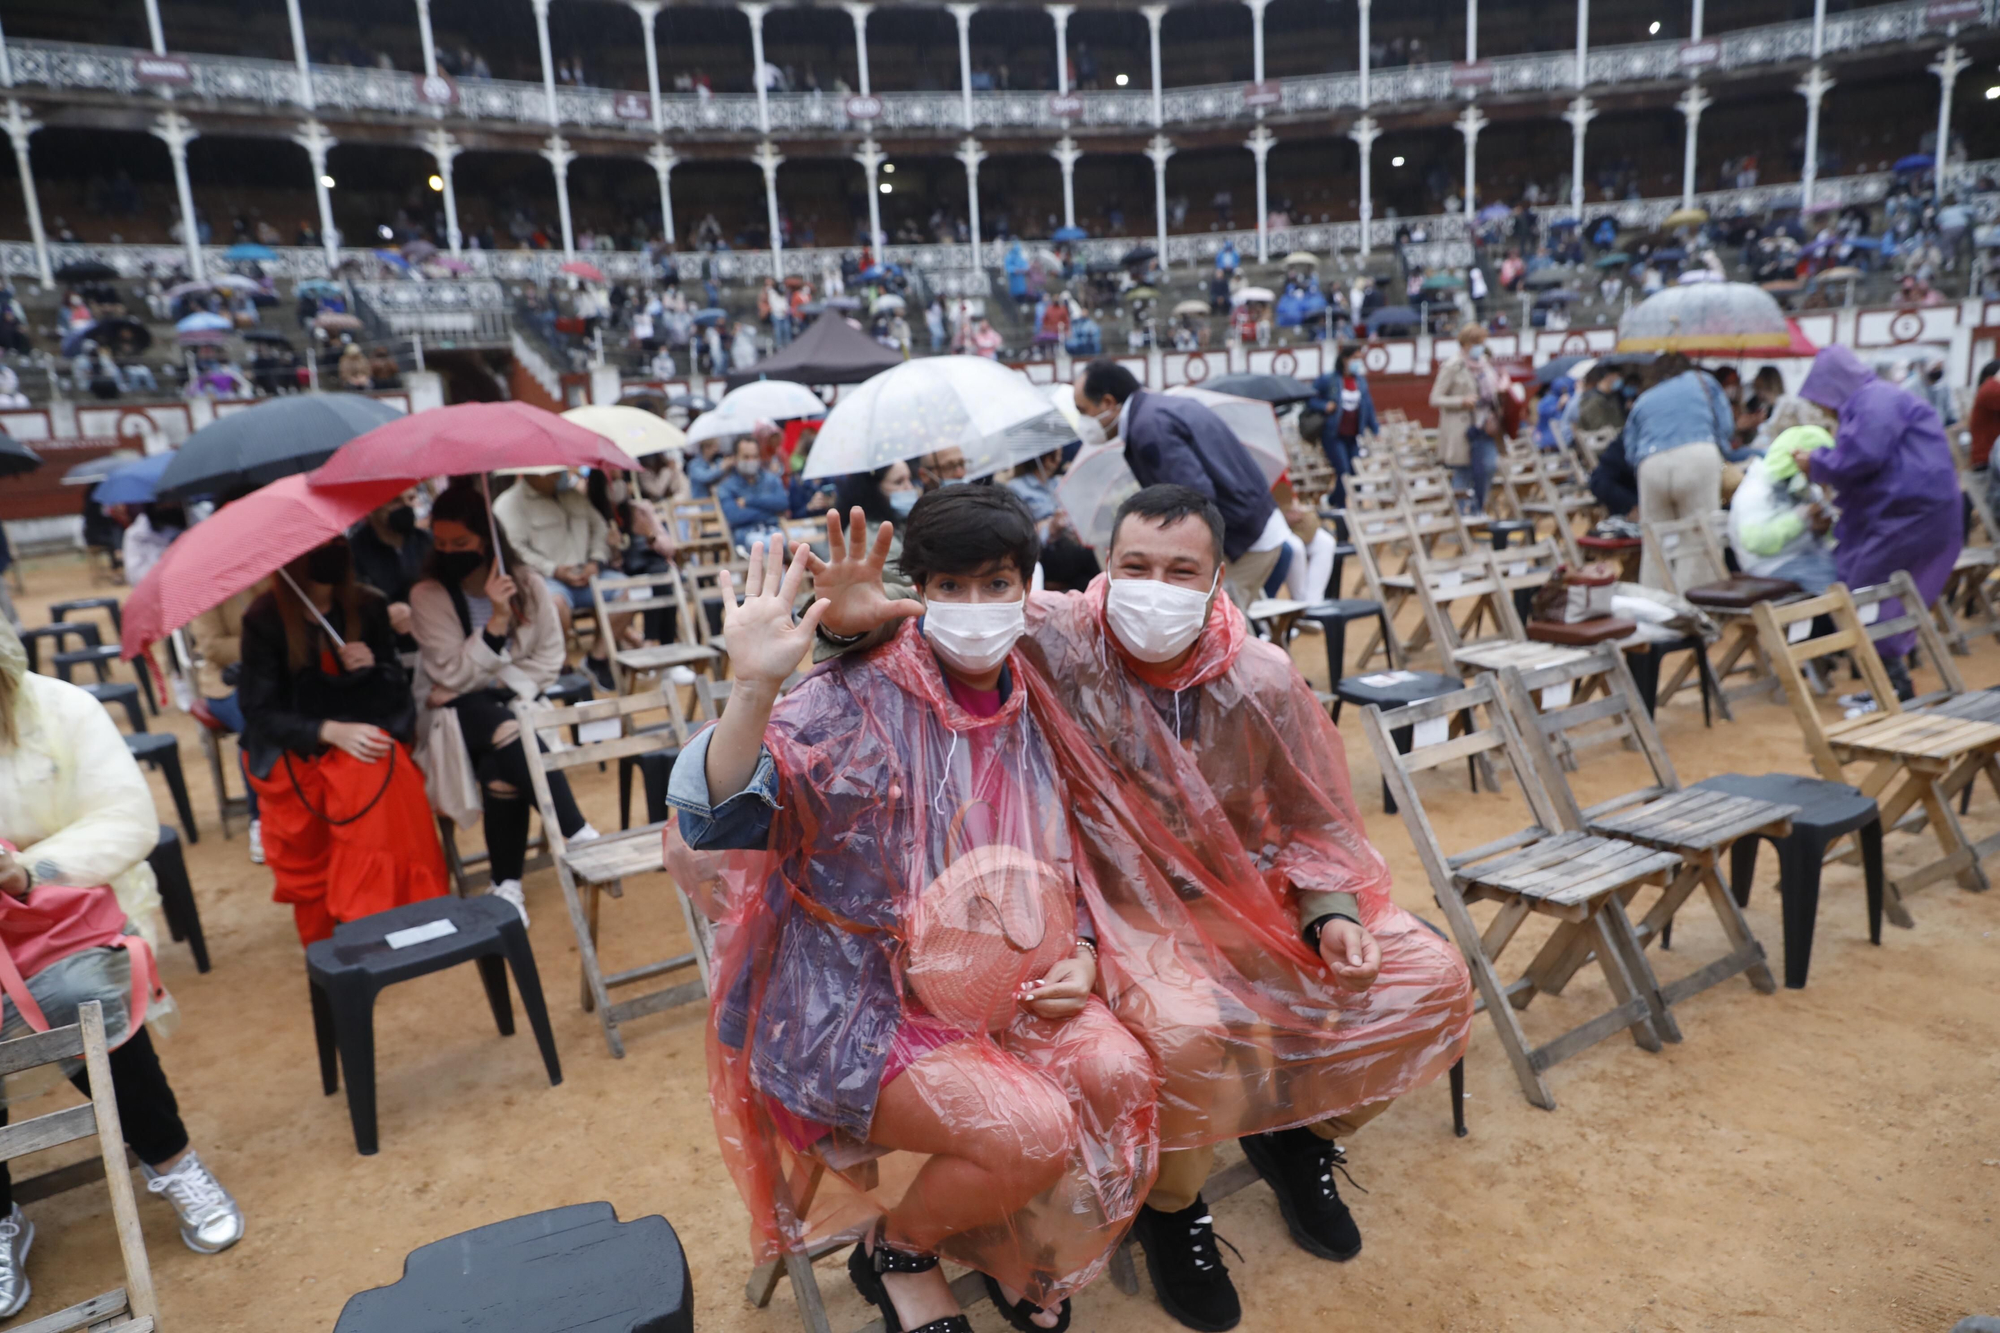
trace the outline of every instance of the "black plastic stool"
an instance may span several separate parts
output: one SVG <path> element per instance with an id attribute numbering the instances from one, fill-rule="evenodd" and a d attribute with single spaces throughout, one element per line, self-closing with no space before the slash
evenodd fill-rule
<path id="1" fill-rule="evenodd" d="M 81 688 L 108 709 L 114 705 L 122 706 L 125 710 L 135 733 L 144 733 L 148 730 L 144 709 L 140 701 L 140 691 L 137 685 L 125 682 L 85 683 Z"/>
<path id="2" fill-rule="evenodd" d="M 98 625 L 93 622 L 67 623 L 58 622 L 47 625 L 23 628 L 17 634 L 27 651 L 30 671 L 40 672 L 40 643 L 43 638 L 53 639 L 56 652 L 61 653 L 68 638 L 73 635 L 87 648 L 99 647 L 102 643 Z"/>
<path id="3" fill-rule="evenodd" d="M 493 1223 L 419 1247 L 407 1256 L 402 1276 L 396 1283 L 352 1295 L 339 1316 L 334 1333 L 412 1333 L 417 1330 L 477 1329 L 484 1333 L 560 1333 L 588 1329 L 595 1333 L 692 1333 L 692 1290 L 684 1254 L 672 1227 L 658 1214 L 620 1223 L 611 1203 L 594 1202 L 567 1206 Z"/>
<path id="4" fill-rule="evenodd" d="M 1320 625 L 1327 657 L 1329 682 L 1337 682 L 1345 669 L 1345 637 L 1347 624 L 1354 620 L 1373 618 L 1377 619 L 1385 636 L 1389 633 L 1389 624 L 1381 603 L 1370 599 L 1334 599 L 1311 604 L 1299 613 L 1299 619 L 1312 621 Z"/>
<path id="5" fill-rule="evenodd" d="M 1334 691 L 1333 721 L 1338 724 L 1342 703 L 1353 703 L 1357 706 L 1373 704 L 1385 710 L 1398 708 L 1456 692 L 1467 687 L 1459 677 L 1427 672 L 1391 672 L 1375 674 L 1406 677 L 1386 684 L 1370 684 L 1370 675 L 1357 675 L 1338 681 Z M 1400 753 L 1408 753 L 1413 745 L 1413 727 L 1392 730 L 1392 739 Z M 1384 813 L 1398 813 L 1385 777 L 1382 784 Z M 1476 756 L 1467 758 L 1473 790 L 1478 791 Z M 1460 716 L 1468 728 L 1471 724 L 1470 710 L 1462 710 Z"/>
<path id="6" fill-rule="evenodd" d="M 1344 588 L 1344 568 L 1346 560 L 1356 554 L 1356 548 L 1353 544 L 1343 541 L 1336 544 L 1334 552 L 1334 560 L 1330 584 L 1325 592 L 1335 599 L 1341 599 Z"/>
<path id="7" fill-rule="evenodd" d="M 147 859 L 154 871 L 162 902 L 163 912 L 173 941 L 187 941 L 199 973 L 210 972 L 210 964 L 198 909 L 187 872 L 178 834 L 171 826 L 160 825 L 157 845 Z"/>
<path id="8" fill-rule="evenodd" d="M 112 644 L 56 653 L 53 660 L 55 676 L 66 682 L 71 682 L 71 672 L 77 665 L 89 665 L 94 669 L 99 683 L 108 683 L 110 679 L 110 665 L 119 659 L 122 651 L 119 645 Z M 157 714 L 157 708 L 151 701 L 152 683 L 147 657 L 142 654 L 132 659 L 132 666 L 142 686 L 141 695 L 149 709 Z M 85 625 L 80 627 L 95 631 L 95 626 Z"/>
<path id="9" fill-rule="evenodd" d="M 619 764 L 619 782 L 621 829 L 630 829 L 630 801 L 632 793 L 632 778 L 635 771 L 641 776 L 648 823 L 658 823 L 666 818 L 665 792 L 672 768 L 680 753 L 678 748 L 621 757 Z"/>
<path id="10" fill-rule="evenodd" d="M 164 775 L 189 844 L 198 844 L 198 832 L 185 783 L 179 755 L 179 739 L 173 733 L 128 734 L 123 737 L 134 758 L 159 769 Z"/>
<path id="11" fill-rule="evenodd" d="M 1779 853 L 1785 960 L 1785 983 L 1788 988 L 1803 988 L 1806 984 L 1814 934 L 1825 850 L 1841 835 L 1858 831 L 1865 877 L 1869 937 L 1872 944 L 1880 945 L 1884 894 L 1881 821 L 1877 803 L 1851 786 L 1821 779 L 1783 774 L 1750 775 L 1726 774 L 1700 781 L 1696 786 L 1800 807 L 1790 837 L 1772 840 Z M 1747 905 L 1757 856 L 1758 834 L 1739 838 L 1731 848 L 1731 889 L 1740 905 Z"/>
<path id="12" fill-rule="evenodd" d="M 1487 535 L 1491 549 L 1498 551 L 1511 547 L 1515 536 L 1521 536 L 1524 540 L 1523 544 L 1533 544 L 1536 525 L 1531 521 L 1494 519 L 1489 522 Z"/>
<path id="13" fill-rule="evenodd" d="M 97 596 L 54 603 L 50 608 L 51 621 L 63 622 L 69 613 L 101 609 L 107 612 L 116 633 L 122 636 L 122 617 L 120 600 L 114 596 Z"/>
<path id="14" fill-rule="evenodd" d="M 374 1059 L 373 1009 L 377 995 L 389 985 L 476 960 L 500 1034 L 512 1036 L 515 1024 L 505 975 L 509 962 L 552 1086 L 562 1083 L 562 1074 L 534 959 L 519 912 L 503 899 L 485 895 L 467 900 L 446 896 L 406 905 L 337 926 L 333 937 L 308 946 L 307 963 L 324 1093 L 331 1096 L 340 1086 L 335 1057 L 346 1075 L 348 1103 L 358 1152 L 371 1156 L 378 1151 Z M 397 949 L 387 938 L 394 933 L 436 922 L 450 922 L 452 932 Z"/>
<path id="15" fill-rule="evenodd" d="M 1706 727 L 1712 725 L 1712 705 L 1719 705 L 1726 720 L 1733 718 L 1708 656 L 1706 643 L 1697 633 L 1679 639 L 1648 643 L 1642 649 L 1627 651 L 1626 658 L 1642 701 L 1650 717 L 1656 714 L 1659 677 L 1664 657 L 1670 653 L 1687 650 L 1694 653 Z"/>

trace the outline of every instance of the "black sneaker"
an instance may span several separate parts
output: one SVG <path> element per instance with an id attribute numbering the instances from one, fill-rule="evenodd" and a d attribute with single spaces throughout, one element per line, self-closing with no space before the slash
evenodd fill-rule
<path id="1" fill-rule="evenodd" d="M 595 681 L 602 689 L 615 693 L 616 686 L 609 658 L 586 656 L 585 666 Z"/>
<path id="2" fill-rule="evenodd" d="M 1240 1141 L 1247 1158 L 1276 1194 L 1281 1212 L 1297 1245 L 1318 1257 L 1341 1262 L 1353 1258 L 1363 1248 L 1359 1230 L 1335 1186 L 1333 1172 L 1345 1159 L 1338 1146 L 1304 1127 L 1246 1137 Z"/>
<path id="3" fill-rule="evenodd" d="M 1134 1223 L 1133 1232 L 1145 1254 L 1155 1291 L 1163 1308 L 1183 1325 L 1200 1333 L 1223 1333 L 1239 1325 L 1242 1305 L 1218 1250 L 1208 1205 L 1198 1194 L 1190 1208 L 1170 1214 L 1142 1206 Z"/>

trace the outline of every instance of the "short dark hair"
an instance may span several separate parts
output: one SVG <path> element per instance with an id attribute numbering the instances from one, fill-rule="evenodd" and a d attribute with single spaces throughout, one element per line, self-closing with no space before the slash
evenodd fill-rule
<path id="1" fill-rule="evenodd" d="M 1098 358 L 1086 367 L 1082 387 L 1085 397 L 1095 402 L 1108 395 L 1120 403 L 1125 402 L 1142 386 L 1130 369 L 1109 358 Z"/>
<path id="2" fill-rule="evenodd" d="M 1599 361 L 1591 366 L 1584 378 L 1585 387 L 1592 387 L 1602 383 L 1608 377 L 1622 373 L 1623 367 L 1619 365 L 1609 364 Z"/>
<path id="3" fill-rule="evenodd" d="M 1115 514 L 1112 532 L 1112 544 L 1115 548 L 1117 535 L 1127 517 L 1134 515 L 1157 521 L 1162 527 L 1171 526 L 1190 516 L 1198 516 L 1206 522 L 1212 535 L 1215 558 L 1220 565 L 1224 560 L 1225 523 L 1220 510 L 1212 500 L 1192 488 L 1176 484 L 1158 484 L 1141 489 L 1122 502 Z"/>
<path id="4" fill-rule="evenodd" d="M 1993 378 L 1996 374 L 2000 374 L 2000 359 L 1990 360 L 1981 367 L 1977 377 L 1977 384 L 1983 385 L 1986 381 Z"/>
<path id="5" fill-rule="evenodd" d="M 899 568 L 904 576 L 920 586 L 937 574 L 969 574 L 999 562 L 1012 563 L 1026 581 L 1039 561 L 1040 543 L 1035 522 L 1023 501 L 1006 487 L 952 484 L 927 493 L 916 502 L 904 525 Z"/>

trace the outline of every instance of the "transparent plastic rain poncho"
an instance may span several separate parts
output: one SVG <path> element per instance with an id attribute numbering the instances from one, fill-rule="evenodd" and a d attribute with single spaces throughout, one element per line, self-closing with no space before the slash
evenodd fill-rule
<path id="1" fill-rule="evenodd" d="M 778 702 L 764 739 L 777 769 L 776 811 L 767 851 L 691 853 L 669 825 L 668 866 L 715 923 L 709 1056 L 712 1106 L 724 1155 L 753 1217 L 764 1257 L 780 1242 L 859 1234 L 901 1197 L 928 1158 L 908 1151 L 876 1156 L 867 1141 L 880 1087 L 901 1071 L 953 1137 L 1006 1136 L 1005 1154 L 1039 1177 L 1060 1161 L 1054 1181 L 1013 1213 L 945 1240 L 940 1253 L 1052 1303 L 1095 1277 L 1150 1187 L 1157 1160 L 1154 1064 L 1096 996 L 1070 1020 L 1041 1020 L 1014 1001 L 1017 990 L 1075 949 L 1074 925 L 1051 918 L 1051 949 L 1021 925 L 1021 903 L 1001 901 L 989 917 L 984 987 L 1006 1025 L 993 1032 L 956 1030 L 928 1011 L 910 981 L 912 926 L 921 896 L 956 861 L 1002 855 L 1064 885 L 1087 932 L 1090 897 L 1079 890 L 1059 779 L 1019 687 L 992 717 L 974 717 L 952 700 L 933 655 L 912 621 L 878 652 L 827 664 Z M 814 1166 L 829 1166 L 805 1201 Z"/>
<path id="2" fill-rule="evenodd" d="M 766 738 L 782 781 L 769 852 L 691 854 L 669 826 L 669 867 L 717 923 L 710 1044 L 711 1095 L 722 1146 L 770 1258 L 781 1235 L 792 1243 L 860 1233 L 898 1200 L 920 1161 L 903 1152 L 839 1170 L 865 1139 L 886 1058 L 902 1022 L 931 1023 L 909 994 L 904 922 L 945 859 L 982 843 L 1007 843 L 1063 868 L 1078 888 L 1078 919 L 1096 934 L 1104 999 L 1065 1027 L 1021 1018 L 1000 1034 L 962 1038 L 992 1077 L 924 1089 L 940 1116 L 969 1135 L 1018 1131 L 1019 1115 L 1059 1084 L 1076 1123 L 1069 1164 L 1057 1185 L 1002 1225 L 951 1238 L 940 1251 L 1048 1302 L 1093 1278 L 1151 1184 L 1155 1149 L 1183 1149 L 1323 1119 L 1400 1095 L 1444 1073 L 1463 1051 L 1473 1003 L 1457 951 L 1388 900 L 1389 873 L 1355 815 L 1341 738 L 1281 651 L 1250 639 L 1240 612 L 1221 598 L 1193 658 L 1172 678 L 1143 682 L 1103 626 L 1104 580 L 1081 594 L 1031 596 L 1027 636 L 1009 659 L 1014 689 L 997 718 L 974 719 L 955 706 L 914 623 L 868 655 L 827 664 L 779 703 Z M 1342 990 L 1300 936 L 1299 894 L 1352 893 L 1384 952 L 1380 979 L 1362 995 Z M 973 798 L 992 806 L 975 837 L 950 827 Z M 834 1131 L 806 1157 L 790 1115 Z M 813 1165 L 832 1162 L 800 1219 L 793 1217 Z"/>

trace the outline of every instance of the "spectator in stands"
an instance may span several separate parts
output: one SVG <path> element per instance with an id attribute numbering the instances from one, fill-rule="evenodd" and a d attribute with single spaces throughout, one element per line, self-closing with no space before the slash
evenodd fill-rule
<path id="1" fill-rule="evenodd" d="M 369 358 L 369 371 L 371 386 L 376 390 L 402 388 L 402 376 L 395 359 L 384 344 L 376 344 Z"/>
<path id="2" fill-rule="evenodd" d="M 917 478 L 923 489 L 928 491 L 965 482 L 967 475 L 967 463 L 962 449 L 957 446 L 947 446 L 919 459 Z"/>
<path id="3" fill-rule="evenodd" d="M 464 748 L 462 761 L 479 785 L 493 894 L 510 902 L 527 922 L 522 886 L 532 793 L 519 727 L 510 709 L 516 699 L 532 701 L 556 683 L 564 668 L 566 639 L 556 600 L 538 579 L 517 580 L 492 561 L 493 531 L 484 500 L 474 487 L 459 485 L 441 494 L 432 510 L 434 546 L 421 579 L 412 589 L 410 610 L 419 654 L 415 686 L 424 714 L 449 706 L 456 715 Z M 548 774 L 550 795 L 565 839 L 574 842 L 599 836 L 579 811 L 564 774 Z M 502 563 L 510 571 L 524 566 L 502 529 L 499 538 Z M 445 734 L 425 728 L 430 745 Z M 446 760 L 430 756 L 433 771 Z"/>
<path id="4" fill-rule="evenodd" d="M 349 543 L 341 536 L 288 563 L 243 615 L 239 693 L 250 778 L 259 795 L 266 858 L 274 879 L 274 901 L 291 904 L 302 945 L 329 938 L 337 924 L 450 891 L 421 772 L 408 751 L 414 737 L 414 704 L 383 599 L 354 580 Z"/>
<path id="5" fill-rule="evenodd" d="M 755 436 L 743 436 L 736 439 L 731 470 L 718 481 L 715 491 L 733 540 L 741 548 L 746 549 L 754 542 L 777 533 L 790 508 L 789 489 L 774 469 Z"/>
<path id="6" fill-rule="evenodd" d="M 680 449 L 668 448 L 640 459 L 645 467 L 635 478 L 641 494 L 648 500 L 669 502 L 691 498 L 692 487 L 684 465 L 684 455 Z"/>
<path id="7" fill-rule="evenodd" d="M 846 514 L 859 507 L 871 528 L 890 521 L 900 533 L 900 529 L 923 491 L 916 481 L 909 463 L 899 461 L 871 472 L 844 475 L 835 479 L 837 511 Z"/>
<path id="8" fill-rule="evenodd" d="M 372 386 L 372 376 L 368 357 L 351 338 L 343 337 L 343 350 L 339 358 L 337 373 L 343 387 L 352 391 L 367 392 Z"/>
<path id="9" fill-rule="evenodd" d="M 411 633 L 409 598 L 410 588 L 422 575 L 432 548 L 432 536 L 419 525 L 416 506 L 421 498 L 420 488 L 413 487 L 377 509 L 348 533 L 356 579 L 385 598 L 389 618 L 399 636 Z"/>
<path id="10" fill-rule="evenodd" d="M 594 610 L 589 581 L 609 564 L 608 525 L 567 469 L 552 467 L 526 471 L 494 502 L 493 511 L 512 546 L 520 552 L 523 563 L 541 576 L 553 598 L 566 635 L 572 630 L 574 612 Z M 606 690 L 615 687 L 608 662 L 609 634 L 602 631 L 594 636 L 585 665 Z"/>
<path id="11" fill-rule="evenodd" d="M 1625 451 L 1639 478 L 1640 510 L 1643 521 L 1662 522 L 1712 513 L 1720 504 L 1723 461 L 1740 461 L 1750 453 L 1733 447 L 1735 420 L 1727 399 L 1712 375 L 1693 366 L 1685 356 L 1672 352 L 1661 355 L 1648 370 L 1648 387 L 1634 404 L 1624 427 Z M 1642 570 L 1642 581 L 1655 589 L 1664 585 L 1649 548 Z"/>
<path id="12" fill-rule="evenodd" d="M 712 436 L 698 443 L 696 457 L 687 461 L 686 468 L 692 496 L 696 498 L 708 498 L 713 492 L 713 488 L 723 475 L 730 460 L 723 452 L 721 437 Z"/>
<path id="13" fill-rule="evenodd" d="M 144 579 L 175 539 L 185 530 L 187 525 L 185 510 L 180 501 L 157 501 L 148 504 L 124 531 L 121 552 L 128 583 L 135 586 Z"/>
<path id="14" fill-rule="evenodd" d="M 812 517 L 823 513 L 834 501 L 834 478 L 805 479 L 802 474 L 809 460 L 812 447 L 816 440 L 819 428 L 817 424 L 811 424 L 801 431 L 791 456 L 788 492 L 791 516 L 795 518 Z"/>
<path id="15" fill-rule="evenodd" d="M 0 842 L 0 910 L 11 960 L 0 1038 L 9 1041 L 76 1022 L 83 1003 L 101 1004 L 114 1095 L 125 1141 L 142 1162 L 149 1192 L 165 1196 L 176 1211 L 185 1243 L 199 1253 L 212 1254 L 234 1245 L 244 1233 L 243 1212 L 193 1151 L 173 1093 L 143 1021 L 150 1003 L 163 999 L 150 947 L 159 899 L 146 859 L 158 842 L 159 826 L 149 786 L 102 705 L 79 687 L 28 671 L 27 655 L 11 626 L 0 622 L 0 807 L 8 811 L 6 842 Z M 8 1167 L 0 1163 L 0 1319 L 20 1313 L 32 1294 L 24 1266 L 36 1232 L 15 1203 Z M 62 1069 L 86 1095 L 90 1085 L 79 1060 L 65 1060 Z"/>
<path id="16" fill-rule="evenodd" d="M 1192 400 L 1143 391 L 1132 371 L 1112 360 L 1101 359 L 1090 363 L 1074 384 L 1075 406 L 1087 420 L 1085 446 L 1095 438 L 1123 440 L 1125 458 L 1141 487 L 1170 482 L 1191 488 L 1217 505 L 1225 520 L 1223 585 L 1241 606 L 1261 598 L 1264 582 L 1276 565 L 1289 528 L 1274 502 L 1262 472 L 1233 431 L 1209 409 Z"/>
<path id="17" fill-rule="evenodd" d="M 199 662 L 196 680 L 197 694 L 210 715 L 233 733 L 240 736 L 246 728 L 240 702 L 240 684 L 243 617 L 251 603 L 255 590 L 239 593 L 196 617 L 189 627 Z M 247 783 L 247 756 L 238 750 L 246 777 L 247 811 L 249 817 L 248 854 L 252 864 L 264 864 L 262 832 L 255 787 Z"/>
<path id="18" fill-rule="evenodd" d="M 1441 461 L 1453 471 L 1455 486 L 1471 493 L 1466 503 L 1471 513 L 1483 513 L 1497 463 L 1497 438 L 1501 428 L 1499 401 L 1502 382 L 1486 357 L 1486 330 L 1476 323 L 1466 323 L 1457 333 L 1462 355 L 1444 362 L 1437 372 L 1428 402 L 1439 410 L 1438 453 Z"/>

